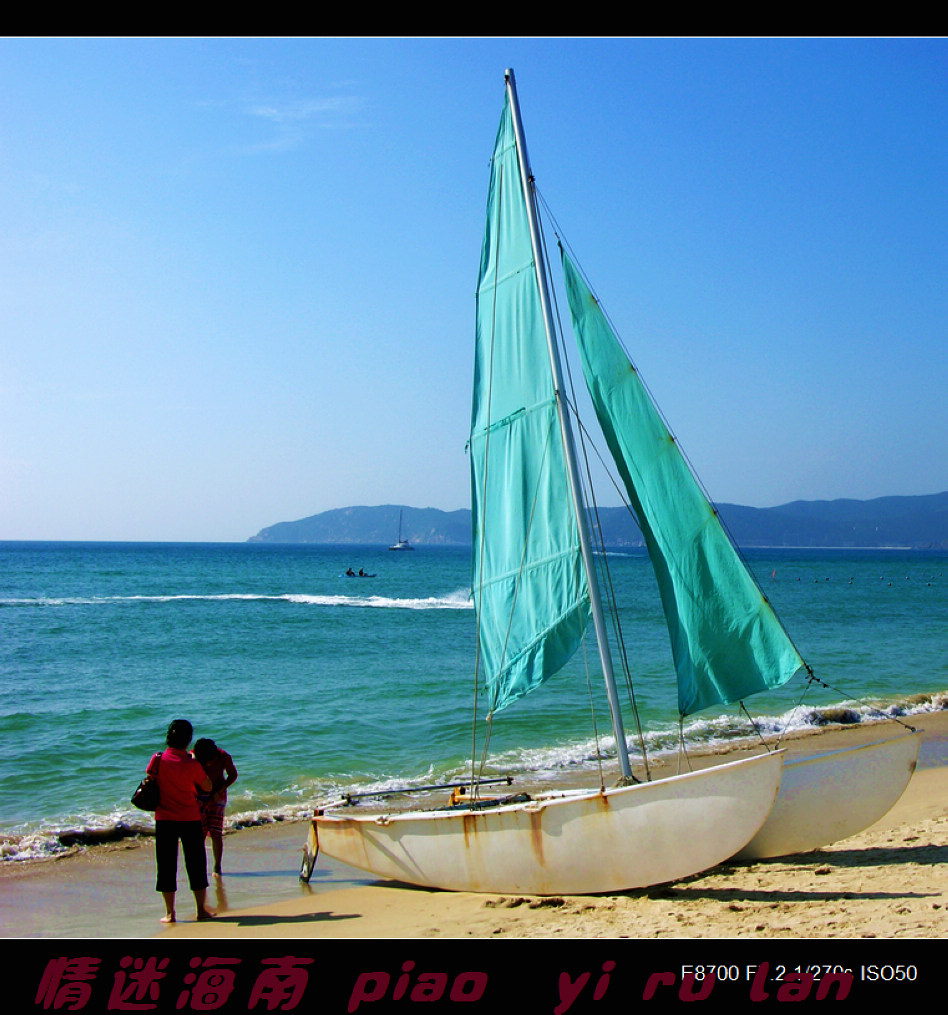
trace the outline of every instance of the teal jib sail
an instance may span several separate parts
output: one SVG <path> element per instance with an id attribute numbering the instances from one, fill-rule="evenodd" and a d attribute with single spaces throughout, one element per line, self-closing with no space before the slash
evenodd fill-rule
<path id="1" fill-rule="evenodd" d="M 571 504 L 521 176 L 508 97 L 495 143 L 477 296 L 475 372 L 470 453 L 472 480 L 473 547 L 473 597 L 478 620 L 479 662 L 489 694 L 492 714 L 530 691 L 563 666 L 579 646 L 589 617 L 588 590 L 581 562 L 578 531 Z"/>
<path id="2" fill-rule="evenodd" d="M 679 711 L 684 716 L 717 704 L 737 702 L 747 696 L 785 683 L 805 664 L 738 555 L 592 294 L 563 250 L 562 257 L 569 303 L 586 379 L 597 416 L 638 520 L 656 573 L 670 635 L 678 681 Z"/>

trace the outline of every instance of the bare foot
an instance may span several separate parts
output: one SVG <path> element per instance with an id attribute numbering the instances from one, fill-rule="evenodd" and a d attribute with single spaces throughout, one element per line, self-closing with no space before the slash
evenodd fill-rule
<path id="1" fill-rule="evenodd" d="M 176 923 L 176 918 L 175 914 L 173 911 L 160 918 L 160 922 L 165 923 Z"/>
<path id="2" fill-rule="evenodd" d="M 196 917 L 197 921 L 205 921 L 213 919 L 216 917 L 216 913 L 206 908 L 198 911 Z"/>
<path id="3" fill-rule="evenodd" d="M 222 873 L 220 869 L 215 869 L 213 872 L 213 877 L 217 878 L 221 878 L 222 877 Z"/>

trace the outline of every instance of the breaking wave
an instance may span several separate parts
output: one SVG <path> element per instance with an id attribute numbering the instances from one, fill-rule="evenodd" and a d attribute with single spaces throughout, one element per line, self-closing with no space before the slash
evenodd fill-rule
<path id="1" fill-rule="evenodd" d="M 456 610 L 473 609 L 473 604 L 468 590 L 458 590 L 451 593 L 427 597 L 399 597 L 372 595 L 366 596 L 295 593 L 270 594 L 250 593 L 135 595 L 125 596 L 41 598 L 29 599 L 0 599 L 0 607 L 47 608 L 70 606 L 98 606 L 143 603 L 178 603 L 184 601 L 209 602 L 266 602 L 328 607 L 342 607 L 423 610 L 437 609 Z"/>

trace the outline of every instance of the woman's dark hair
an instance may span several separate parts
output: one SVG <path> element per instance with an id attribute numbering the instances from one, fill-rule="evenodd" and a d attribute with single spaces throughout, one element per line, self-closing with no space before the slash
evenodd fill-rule
<path id="1" fill-rule="evenodd" d="M 180 749 L 186 749 L 190 743 L 193 735 L 193 727 L 189 721 L 182 719 L 175 719 L 170 724 L 167 731 L 166 742 L 168 747 Z"/>
<path id="2" fill-rule="evenodd" d="M 195 742 L 193 749 L 193 754 L 196 759 L 202 763 L 211 761 L 218 756 L 219 750 L 212 739 L 203 738 Z"/>

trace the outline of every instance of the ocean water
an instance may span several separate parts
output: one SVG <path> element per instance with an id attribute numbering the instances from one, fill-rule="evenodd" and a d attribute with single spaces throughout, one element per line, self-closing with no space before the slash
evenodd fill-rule
<path id="1" fill-rule="evenodd" d="M 468 778 L 473 756 L 480 765 L 485 722 L 474 718 L 474 627 L 468 550 L 422 547 L 405 554 L 378 547 L 230 544 L 0 543 L 0 858 L 10 861 L 63 850 L 76 839 L 149 830 L 152 817 L 134 809 L 128 799 L 172 718 L 183 717 L 233 755 L 241 777 L 230 793 L 228 821 L 290 820 L 310 812 L 314 800 L 339 793 Z M 765 729 L 916 714 L 948 706 L 948 553 L 898 550 L 776 550 L 747 551 L 748 562 L 803 654 L 826 687 L 805 689 L 799 676 L 780 692 L 748 703 Z M 549 780 L 596 765 L 597 750 L 611 753 L 608 712 L 592 645 L 538 691 L 499 715 L 492 726 L 485 772 Z M 608 554 L 647 748 L 651 754 L 674 750 L 678 737 L 676 699 L 667 637 L 651 566 L 643 552 Z M 695 746 L 749 736 L 748 726 L 735 709 L 691 718 L 685 725 L 686 742 Z M 375 577 L 346 578 L 349 565 Z"/>

